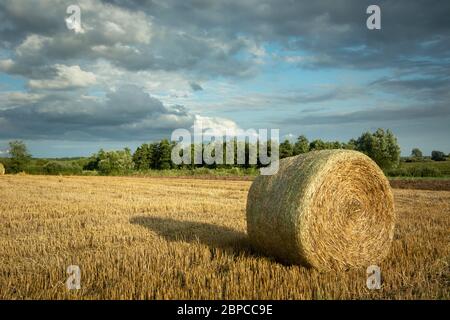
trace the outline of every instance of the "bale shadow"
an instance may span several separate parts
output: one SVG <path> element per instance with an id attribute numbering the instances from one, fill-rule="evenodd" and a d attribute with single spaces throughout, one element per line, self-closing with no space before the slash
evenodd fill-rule
<path id="1" fill-rule="evenodd" d="M 168 241 L 177 242 L 201 243 L 206 245 L 212 249 L 216 248 L 231 251 L 236 254 L 243 254 L 247 255 L 251 252 L 246 233 L 237 231 L 227 227 L 201 222 L 176 220 L 169 218 L 142 216 L 138 216 L 130 219 L 131 223 L 143 226 L 156 233 Z"/>

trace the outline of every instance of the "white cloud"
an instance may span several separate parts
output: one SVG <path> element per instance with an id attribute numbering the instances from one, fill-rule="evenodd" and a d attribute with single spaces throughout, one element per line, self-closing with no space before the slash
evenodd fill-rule
<path id="1" fill-rule="evenodd" d="M 289 133 L 285 135 L 284 134 L 283 139 L 286 139 L 292 141 L 294 138 L 295 140 L 295 135 L 291 133 Z"/>
<path id="2" fill-rule="evenodd" d="M 7 72 L 12 69 L 14 65 L 14 61 L 10 59 L 3 59 L 5 60 L 0 60 L 0 70 L 6 72 Z"/>
<path id="3" fill-rule="evenodd" d="M 132 43 L 149 44 L 152 37 L 152 25 L 151 20 L 144 12 L 135 12 L 128 10 L 124 10 L 118 7 L 90 0 L 79 1 L 82 12 L 82 22 L 86 25 L 85 29 L 92 33 L 98 33 L 103 38 L 112 42 Z M 92 15 L 96 19 L 89 19 Z M 84 15 L 88 19 L 83 19 Z"/>
<path id="4" fill-rule="evenodd" d="M 10 107 L 25 104 L 35 103 L 45 96 L 42 94 L 35 93 L 19 92 L 14 91 L 12 92 L 4 92 L 0 93 L 0 110 L 9 108 Z"/>
<path id="5" fill-rule="evenodd" d="M 20 56 L 29 55 L 31 55 L 42 50 L 42 48 L 50 42 L 53 40 L 49 37 L 45 37 L 40 35 L 32 34 L 27 37 L 16 49 L 16 53 Z"/>
<path id="6" fill-rule="evenodd" d="M 212 136 L 217 136 L 238 137 L 250 133 L 250 137 L 256 137 L 256 131 L 253 133 L 251 130 L 247 131 L 239 127 L 237 123 L 230 119 L 219 117 L 211 117 L 196 115 L 194 123 L 192 127 L 193 130 L 197 130 L 201 129 L 205 138 L 208 138 Z M 251 127 L 247 129 L 252 129 Z"/>
<path id="7" fill-rule="evenodd" d="M 288 56 L 284 57 L 284 60 L 288 63 L 299 63 L 304 61 L 305 59 L 305 57 L 297 55 L 290 55 L 292 56 Z"/>
<path id="8" fill-rule="evenodd" d="M 57 75 L 52 79 L 29 80 L 28 85 L 34 89 L 61 89 L 81 87 L 86 87 L 92 85 L 96 83 L 96 79 L 95 74 L 81 70 L 81 69 L 78 65 L 70 66 L 58 64 L 54 65 L 54 67 L 57 71 Z"/>

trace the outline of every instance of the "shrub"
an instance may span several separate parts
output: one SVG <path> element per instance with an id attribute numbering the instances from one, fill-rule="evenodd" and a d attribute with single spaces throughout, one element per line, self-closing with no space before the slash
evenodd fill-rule
<path id="1" fill-rule="evenodd" d="M 411 175 L 409 171 L 407 169 L 403 168 L 397 168 L 395 169 L 387 170 L 385 174 L 391 177 L 406 177 Z"/>
<path id="2" fill-rule="evenodd" d="M 240 168 L 236 167 L 234 167 L 229 170 L 229 174 L 234 175 L 240 175 L 241 173 L 241 172 Z"/>
<path id="3" fill-rule="evenodd" d="M 408 169 L 409 175 L 415 177 L 438 177 L 442 176 L 442 174 L 440 170 L 436 168 L 432 167 L 412 167 Z"/>
<path id="4" fill-rule="evenodd" d="M 55 161 L 51 161 L 47 163 L 43 166 L 43 170 L 45 174 L 56 175 L 60 174 L 69 175 L 76 174 L 80 174 L 82 173 L 82 169 L 78 164 L 74 163 L 67 163 Z"/>
<path id="5" fill-rule="evenodd" d="M 393 169 L 386 171 L 386 175 L 393 177 L 440 177 L 442 176 L 442 172 L 438 169 L 433 167 L 426 166 L 422 167 L 416 166 L 410 166 L 412 167 L 404 168 L 399 168 Z"/>

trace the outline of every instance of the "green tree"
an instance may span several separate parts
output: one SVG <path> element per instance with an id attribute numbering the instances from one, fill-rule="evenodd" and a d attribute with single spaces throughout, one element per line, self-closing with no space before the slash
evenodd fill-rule
<path id="1" fill-rule="evenodd" d="M 398 164 L 400 159 L 400 148 L 398 144 L 397 139 L 389 129 L 386 131 L 380 128 L 373 133 L 365 132 L 356 140 L 356 150 L 364 153 L 374 160 L 384 170 L 395 168 Z"/>
<path id="2" fill-rule="evenodd" d="M 162 139 L 158 146 L 158 169 L 169 169 L 172 167 L 171 154 L 172 147 L 168 139 Z"/>
<path id="3" fill-rule="evenodd" d="M 9 152 L 10 158 L 8 162 L 8 171 L 13 173 L 23 172 L 31 160 L 31 156 L 28 152 L 27 148 L 24 142 L 16 140 L 9 142 Z"/>
<path id="4" fill-rule="evenodd" d="M 337 141 L 334 141 L 326 143 L 327 145 L 327 149 L 341 149 L 343 148 L 343 144 L 341 142 Z"/>
<path id="5" fill-rule="evenodd" d="M 288 139 L 284 140 L 279 146 L 279 152 L 280 158 L 284 158 L 288 157 L 293 156 L 293 152 L 294 150 L 293 146 Z"/>
<path id="6" fill-rule="evenodd" d="M 105 151 L 101 148 L 97 154 L 92 155 L 87 163 L 83 168 L 85 170 L 97 170 L 101 173 L 106 175 L 111 174 L 124 174 L 130 172 L 134 167 L 134 165 L 130 149 L 126 148 L 124 150 L 114 151 Z"/>
<path id="7" fill-rule="evenodd" d="M 411 157 L 418 159 L 422 159 L 423 158 L 423 154 L 421 150 L 417 148 L 413 148 L 411 152 Z"/>
<path id="8" fill-rule="evenodd" d="M 141 170 L 149 169 L 151 168 L 152 160 L 152 149 L 151 149 L 149 144 L 143 144 L 139 147 L 138 147 L 133 155 L 133 160 L 136 169 Z"/>
<path id="9" fill-rule="evenodd" d="M 342 146 L 343 149 L 352 150 L 356 150 L 356 140 L 352 138 L 353 139 L 350 139 L 347 143 L 343 143 Z"/>
<path id="10" fill-rule="evenodd" d="M 309 152 L 309 142 L 307 138 L 303 135 L 300 135 L 294 145 L 293 151 L 293 155 L 297 155 Z"/>
<path id="11" fill-rule="evenodd" d="M 446 161 L 444 152 L 440 151 L 432 151 L 431 155 L 431 159 L 435 161 Z"/>
<path id="12" fill-rule="evenodd" d="M 319 150 L 323 150 L 327 149 L 327 144 L 323 141 L 321 139 L 317 139 L 315 140 L 314 140 L 310 143 L 309 148 L 310 151 Z"/>

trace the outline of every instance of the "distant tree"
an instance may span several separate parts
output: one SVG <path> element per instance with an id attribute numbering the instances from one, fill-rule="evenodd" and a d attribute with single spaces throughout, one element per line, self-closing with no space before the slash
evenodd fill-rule
<path id="1" fill-rule="evenodd" d="M 423 158 L 423 154 L 421 150 L 417 148 L 413 148 L 411 152 L 411 157 L 418 159 L 422 159 Z"/>
<path id="2" fill-rule="evenodd" d="M 327 149 L 341 149 L 343 148 L 343 144 L 341 142 L 337 141 L 332 141 L 334 142 L 330 142 L 326 143 L 327 147 Z"/>
<path id="3" fill-rule="evenodd" d="M 158 169 L 170 169 L 172 166 L 171 156 L 171 152 L 172 148 L 170 143 L 168 139 L 164 139 L 159 143 L 158 150 Z"/>
<path id="4" fill-rule="evenodd" d="M 352 138 L 353 139 L 351 139 L 346 143 L 342 143 L 342 148 L 344 149 L 351 150 L 355 150 L 356 148 L 356 140 Z"/>
<path id="5" fill-rule="evenodd" d="M 130 171 L 134 168 L 134 164 L 132 160 L 132 157 L 130 149 L 126 148 L 124 150 L 103 152 L 103 149 L 101 154 L 99 153 L 98 157 L 100 160 L 98 164 L 98 170 L 103 174 L 121 174 L 126 173 Z"/>
<path id="6" fill-rule="evenodd" d="M 431 155 L 431 159 L 435 161 L 444 161 L 446 160 L 445 155 L 443 152 L 439 151 L 432 151 Z"/>
<path id="7" fill-rule="evenodd" d="M 280 158 L 284 158 L 288 157 L 293 156 L 293 147 L 289 140 L 286 139 L 286 140 L 279 145 L 279 152 Z"/>
<path id="8" fill-rule="evenodd" d="M 101 159 L 100 160 L 100 155 L 105 153 L 103 149 L 100 149 L 98 153 L 97 154 L 93 154 L 90 158 L 89 156 L 87 163 L 83 166 L 83 170 L 94 171 L 94 170 L 98 170 L 98 165 Z"/>
<path id="9" fill-rule="evenodd" d="M 136 169 L 141 170 L 149 169 L 151 168 L 152 158 L 152 149 L 151 149 L 149 144 L 143 144 L 139 147 L 138 147 L 133 155 L 133 160 Z"/>
<path id="10" fill-rule="evenodd" d="M 309 152 L 309 142 L 307 138 L 303 135 L 300 135 L 294 145 L 293 151 L 293 155 L 297 155 Z"/>
<path id="11" fill-rule="evenodd" d="M 159 169 L 160 158 L 159 149 L 159 144 L 158 142 L 154 142 L 154 143 L 149 144 L 150 165 L 150 168 L 153 169 Z"/>
<path id="12" fill-rule="evenodd" d="M 373 133 L 367 132 L 363 133 L 356 141 L 356 150 L 360 151 L 364 153 L 374 160 L 381 168 L 386 169 L 390 169 L 395 167 L 398 165 L 400 158 L 400 148 L 398 144 L 397 139 L 390 130 L 385 131 L 380 128 Z"/>
<path id="13" fill-rule="evenodd" d="M 134 169 L 134 165 L 130 149 L 126 148 L 124 150 L 114 151 L 105 151 L 101 148 L 98 153 L 91 156 L 86 164 L 83 168 L 85 170 L 97 170 L 103 174 L 123 174 L 128 172 Z"/>
<path id="14" fill-rule="evenodd" d="M 28 152 L 26 144 L 22 141 L 17 140 L 9 142 L 9 152 L 10 158 L 7 164 L 8 171 L 12 173 L 16 173 L 24 171 L 26 167 L 31 161 L 31 156 Z"/>
<path id="15" fill-rule="evenodd" d="M 327 149 L 327 144 L 323 141 L 320 139 L 316 139 L 311 142 L 309 146 L 309 150 L 313 151 L 316 150 L 323 150 Z"/>

